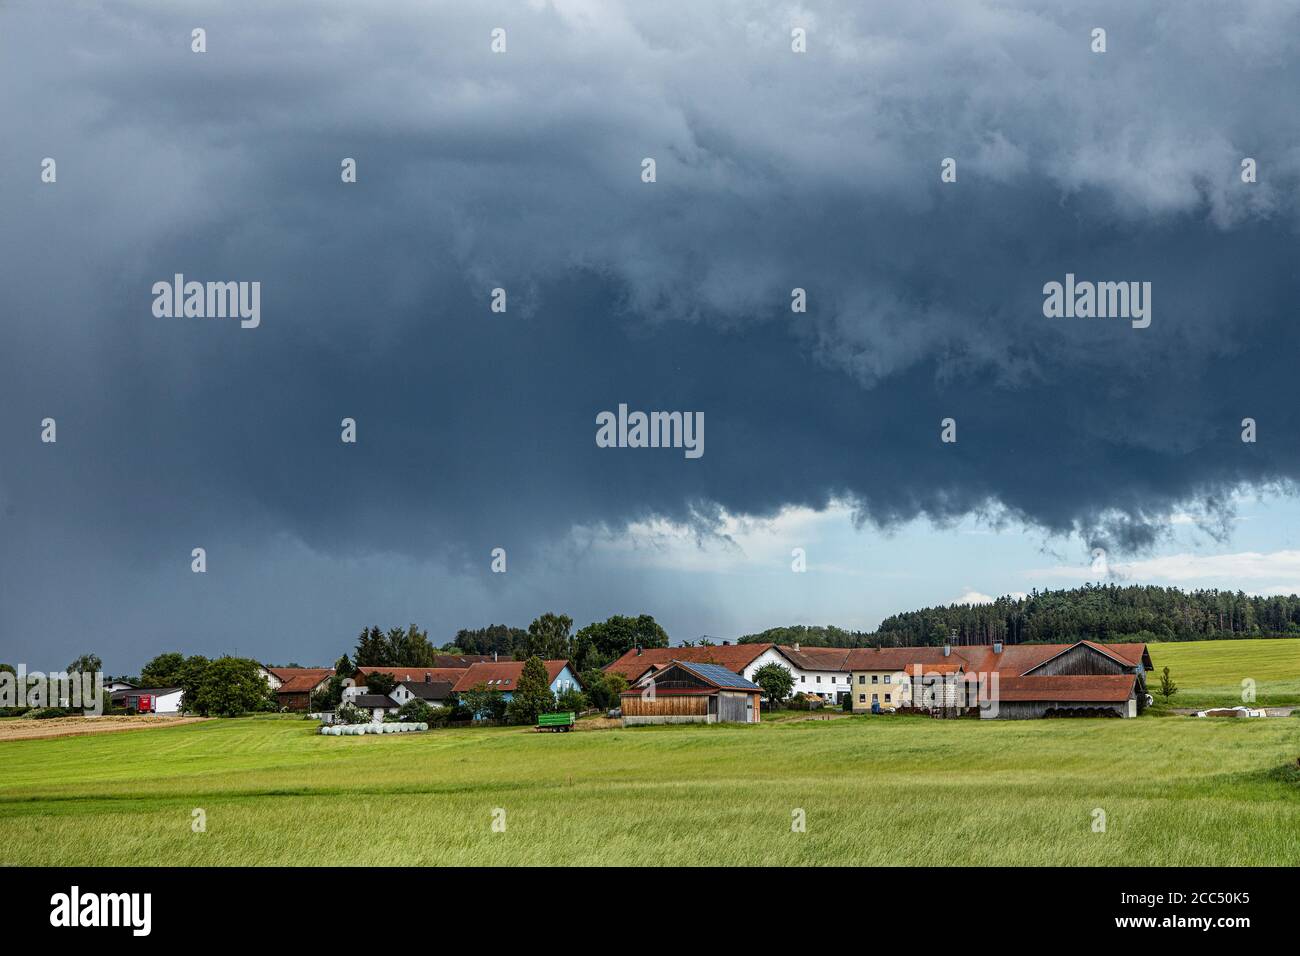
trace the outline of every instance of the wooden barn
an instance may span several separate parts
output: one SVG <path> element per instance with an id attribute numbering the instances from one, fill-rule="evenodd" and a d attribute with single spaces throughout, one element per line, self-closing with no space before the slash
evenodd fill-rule
<path id="1" fill-rule="evenodd" d="M 759 722 L 762 688 L 720 665 L 674 660 L 643 679 L 620 695 L 624 727 L 646 724 L 681 723 Z"/>
<path id="2" fill-rule="evenodd" d="M 312 693 L 326 687 L 334 673 L 333 668 L 311 668 L 272 667 L 263 669 L 273 677 L 274 681 L 267 680 L 273 689 L 278 706 L 282 709 L 292 711 L 306 711 L 310 709 L 310 701 Z"/>

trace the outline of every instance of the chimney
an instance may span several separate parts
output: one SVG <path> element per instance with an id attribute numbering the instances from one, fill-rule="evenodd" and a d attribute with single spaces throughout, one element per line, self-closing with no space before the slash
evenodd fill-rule
<path id="1" fill-rule="evenodd" d="M 424 683 L 431 683 L 431 672 L 426 671 L 424 675 Z"/>
<path id="2" fill-rule="evenodd" d="M 498 656 L 498 652 L 494 649 L 493 656 L 493 663 L 497 662 Z"/>
<path id="3" fill-rule="evenodd" d="M 1003 651 L 1003 642 L 1000 640 L 995 640 L 993 643 L 993 653 L 997 654 L 1001 654 Z"/>
<path id="4" fill-rule="evenodd" d="M 642 652 L 642 649 L 640 645 L 636 645 L 636 656 L 641 656 Z"/>
<path id="5" fill-rule="evenodd" d="M 800 652 L 800 643 L 796 641 L 793 646 L 793 650 L 796 652 Z"/>
<path id="6" fill-rule="evenodd" d="M 952 647 L 950 643 L 946 642 L 943 646 L 943 656 L 946 658 L 951 656 Z"/>

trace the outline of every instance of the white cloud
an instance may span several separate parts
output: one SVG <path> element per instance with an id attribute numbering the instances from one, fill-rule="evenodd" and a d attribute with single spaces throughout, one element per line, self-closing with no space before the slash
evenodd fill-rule
<path id="1" fill-rule="evenodd" d="M 1113 577 L 1132 583 L 1199 583 L 1205 586 L 1223 586 L 1236 587 L 1242 581 L 1300 581 L 1300 550 L 1280 550 L 1266 553 L 1247 552 L 1213 555 L 1200 555 L 1187 552 L 1130 562 L 1112 562 L 1109 567 Z M 1027 571 L 1025 576 L 1032 579 L 1050 579 L 1082 582 L 1096 580 L 1098 576 L 1091 565 L 1059 566 Z M 1292 587 L 1268 587 L 1258 593 L 1281 593 L 1290 591 Z"/>
<path id="2" fill-rule="evenodd" d="M 990 604 L 994 602 L 996 598 L 973 589 L 969 588 L 963 594 L 948 603 L 953 604 L 964 604 L 973 605 Z M 1027 596 L 1025 592 L 1010 592 L 1009 596 L 1016 599 L 1022 599 Z"/>
<path id="3" fill-rule="evenodd" d="M 833 529 L 850 525 L 854 510 L 849 504 L 834 502 L 822 511 L 800 506 L 784 508 L 773 517 L 759 518 L 722 513 L 713 528 L 706 530 L 656 517 L 632 522 L 624 530 L 580 525 L 572 530 L 567 546 L 597 555 L 604 565 L 649 569 L 717 573 L 762 570 L 789 572 L 794 547 L 805 548 L 809 571 L 857 574 L 860 570 L 818 560 L 817 544 Z"/>

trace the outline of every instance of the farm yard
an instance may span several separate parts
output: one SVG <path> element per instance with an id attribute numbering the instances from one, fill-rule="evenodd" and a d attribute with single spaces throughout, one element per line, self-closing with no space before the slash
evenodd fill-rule
<path id="1" fill-rule="evenodd" d="M 1008 722 L 860 716 L 826 721 L 781 721 L 750 725 L 677 725 L 555 735 L 512 727 L 342 738 L 321 737 L 312 722 L 286 717 L 240 718 L 155 730 L 1 744 L 6 772 L 0 790 L 0 838 L 6 864 L 352 865 L 373 861 L 427 865 L 775 864 L 1294 865 L 1300 860 L 1300 719 L 1220 720 L 1161 718 Z M 1106 833 L 1092 832 L 1095 808 L 1106 811 Z M 206 815 L 206 833 L 191 830 L 196 808 Z M 806 832 L 791 832 L 796 809 L 806 815 Z M 505 832 L 492 829 L 496 810 L 504 810 Z"/>

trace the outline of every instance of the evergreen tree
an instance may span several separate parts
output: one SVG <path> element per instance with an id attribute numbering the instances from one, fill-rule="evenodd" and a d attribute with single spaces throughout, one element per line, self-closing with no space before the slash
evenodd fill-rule
<path id="1" fill-rule="evenodd" d="M 442 648 L 444 653 L 454 653 L 488 655 L 497 654 L 504 659 L 517 659 L 520 655 L 525 656 L 528 634 L 526 630 L 501 624 L 495 624 L 484 628 L 458 631 L 454 640 Z"/>
<path id="2" fill-rule="evenodd" d="M 507 715 L 511 723 L 520 724 L 535 724 L 539 714 L 555 711 L 555 700 L 550 688 L 550 678 L 542 658 L 538 656 L 532 656 L 525 662 L 522 672 L 507 708 Z"/>
<path id="3" fill-rule="evenodd" d="M 392 666 L 391 655 L 391 647 L 385 635 L 377 625 L 367 628 L 363 628 L 359 636 L 354 656 L 354 663 L 358 666 Z"/>
<path id="4" fill-rule="evenodd" d="M 1165 666 L 1162 671 L 1161 676 L 1160 691 L 1166 702 L 1177 693 L 1178 688 L 1171 675 L 1169 666 Z"/>

